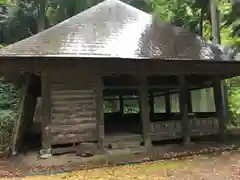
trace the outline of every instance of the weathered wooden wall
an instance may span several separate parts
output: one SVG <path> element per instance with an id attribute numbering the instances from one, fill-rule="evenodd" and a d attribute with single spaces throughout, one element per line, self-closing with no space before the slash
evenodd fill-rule
<path id="1" fill-rule="evenodd" d="M 97 140 L 96 131 L 96 108 L 95 95 L 94 80 L 94 76 L 82 74 L 75 72 L 75 74 L 68 71 L 67 73 L 61 72 L 54 72 L 52 76 L 52 120 L 51 125 L 52 141 L 52 145 L 66 144 L 75 143 L 88 142 L 92 142 Z"/>
<path id="2" fill-rule="evenodd" d="M 181 121 L 179 120 L 172 120 L 170 121 L 165 121 L 151 122 L 151 140 L 156 141 L 167 140 L 172 139 L 181 138 L 182 134 Z M 214 117 L 210 117 L 206 118 L 201 118 L 191 119 L 190 122 L 190 134 L 192 137 L 196 136 L 200 136 L 217 134 L 218 132 L 218 119 Z"/>

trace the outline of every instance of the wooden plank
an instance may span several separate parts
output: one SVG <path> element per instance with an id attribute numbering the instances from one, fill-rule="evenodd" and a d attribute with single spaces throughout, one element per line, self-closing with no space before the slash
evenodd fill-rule
<path id="1" fill-rule="evenodd" d="M 51 132 L 53 135 L 56 134 L 75 134 L 73 133 L 77 134 L 84 133 L 92 131 L 95 131 L 96 129 L 96 123 L 86 123 L 82 124 L 75 124 L 74 126 L 72 125 L 51 125 Z"/>
<path id="2" fill-rule="evenodd" d="M 93 111 L 87 111 L 83 112 L 78 110 L 79 109 L 70 109 L 70 108 L 67 110 L 68 109 L 64 110 L 58 110 L 55 108 L 53 108 L 52 113 L 55 114 L 61 114 L 59 113 L 63 114 L 67 114 L 71 116 L 72 115 L 74 117 L 78 116 L 79 117 L 92 117 L 96 116 L 96 111 L 92 110 Z"/>
<path id="3" fill-rule="evenodd" d="M 82 85 L 86 87 L 85 85 L 91 85 L 93 84 L 92 79 L 94 78 L 92 73 L 87 72 L 79 71 L 79 67 L 76 69 L 71 68 L 69 69 L 65 69 L 64 71 L 58 70 L 60 69 L 55 69 L 55 73 L 53 75 L 53 80 L 52 82 L 57 85 L 63 85 L 61 86 L 70 85 L 82 87 Z M 81 78 L 81 83 L 76 83 L 76 79 L 78 79 Z M 72 78 L 72 77 L 76 77 L 77 78 Z"/>
<path id="4" fill-rule="evenodd" d="M 79 124 L 92 123 L 96 123 L 96 117 L 76 117 L 72 118 L 68 116 L 62 116 L 61 118 L 61 115 L 56 115 L 58 116 L 53 116 L 51 125 L 72 125 Z"/>
<path id="5" fill-rule="evenodd" d="M 191 129 L 191 136 L 197 136 L 212 135 L 217 133 L 218 131 L 218 126 L 219 125 L 215 124 L 216 118 L 209 117 L 211 118 L 205 118 L 191 119 L 192 124 Z"/>
<path id="6" fill-rule="evenodd" d="M 92 142 L 97 141 L 96 134 L 95 130 L 94 132 L 90 132 L 78 134 L 70 134 L 62 135 L 64 134 L 54 135 L 52 138 L 52 145 L 56 145 L 72 143 L 85 142 L 89 142 L 87 141 Z"/>
<path id="7" fill-rule="evenodd" d="M 128 141 L 130 142 L 126 141 L 122 141 L 115 143 L 111 143 L 110 146 L 111 144 L 111 148 L 112 150 L 116 149 L 120 149 L 133 148 L 140 148 L 141 146 L 141 142 L 139 141 Z M 105 144 L 104 148 L 105 147 L 108 148 L 109 146 L 109 144 Z"/>
<path id="8" fill-rule="evenodd" d="M 224 106 L 224 102 L 223 97 L 224 99 L 224 93 L 223 95 L 221 84 L 221 80 L 219 76 L 214 76 L 213 81 L 214 98 L 215 102 L 215 107 L 217 115 L 219 122 L 219 135 L 222 140 L 224 140 L 226 137 L 226 130 L 227 114 L 225 112 L 227 107 Z"/>
<path id="9" fill-rule="evenodd" d="M 30 80 L 29 76 L 26 76 L 26 75 L 22 77 L 24 77 L 24 81 L 20 91 L 20 102 L 18 112 L 18 116 L 16 120 L 14 121 L 14 125 L 12 135 L 12 140 L 11 144 L 12 154 L 15 155 L 17 154 L 18 147 L 17 147 L 19 135 L 20 132 L 19 132 L 21 124 L 23 119 L 24 113 L 24 106 L 26 99 L 27 94 L 29 86 L 29 80 Z"/>
<path id="10" fill-rule="evenodd" d="M 138 88 L 138 86 L 129 86 L 125 85 L 127 86 L 104 86 L 103 90 L 104 89 L 111 90 L 126 90 L 133 89 L 133 90 Z"/>
<path id="11" fill-rule="evenodd" d="M 85 83 L 81 81 L 81 83 L 76 83 L 76 80 L 72 81 L 71 79 L 69 83 L 67 79 L 63 84 L 59 84 L 53 83 L 52 90 L 56 91 L 57 90 L 71 90 L 71 89 L 76 90 L 83 89 L 90 90 L 94 87 L 93 86 L 91 82 L 87 83 Z"/>
<path id="12" fill-rule="evenodd" d="M 61 108 L 66 109 L 80 110 L 85 107 L 87 108 L 91 108 L 89 109 L 92 110 L 96 109 L 96 105 L 94 100 L 94 102 L 84 103 L 80 102 L 82 101 L 75 101 L 74 103 L 74 99 L 72 102 L 60 101 L 52 103 L 53 107 L 57 109 Z"/>
<path id="13" fill-rule="evenodd" d="M 187 86 L 186 79 L 184 75 L 180 75 L 178 76 L 179 88 L 179 101 L 180 109 L 181 119 L 183 142 L 185 144 L 189 144 L 190 142 L 190 122 L 188 116 L 188 91 Z"/>
<path id="14" fill-rule="evenodd" d="M 105 136 L 104 142 L 109 143 L 115 143 L 121 141 L 140 141 L 138 142 L 142 141 L 142 136 L 138 134 L 132 134 L 128 133 L 124 134 L 118 133 L 120 134 L 109 135 Z"/>
<path id="15" fill-rule="evenodd" d="M 68 113 L 52 113 L 52 119 L 55 120 L 60 119 L 64 119 L 79 118 L 87 119 L 91 120 L 93 118 L 97 119 L 96 118 L 96 111 L 94 114 L 93 112 L 89 113 L 79 113 L 79 112 L 76 114 L 74 114 L 69 111 Z"/>
<path id="16" fill-rule="evenodd" d="M 182 121 L 161 121 L 159 122 L 155 122 L 151 123 L 151 131 L 150 135 L 152 140 L 155 141 L 167 140 L 174 139 L 182 137 L 181 122 Z M 204 118 L 190 119 L 191 123 L 190 130 L 190 137 L 197 136 L 211 135 L 216 134 L 216 133 L 218 129 L 218 125 L 216 122 L 216 118 L 212 117 L 208 117 L 210 118 Z"/>
<path id="17" fill-rule="evenodd" d="M 72 146 L 68 147 L 66 147 L 52 148 L 52 154 L 55 155 L 63 154 L 70 153 L 74 153 L 76 151 L 76 147 Z"/>
<path id="18" fill-rule="evenodd" d="M 53 104 L 67 104 L 65 103 L 70 104 L 95 104 L 95 97 L 93 98 L 85 98 L 87 99 L 76 98 L 70 99 L 72 98 L 64 99 L 65 98 L 59 99 L 61 98 L 57 99 L 51 99 L 53 100 Z"/>
<path id="19" fill-rule="evenodd" d="M 71 112 L 71 113 L 76 112 L 76 114 L 83 113 L 94 114 L 96 110 L 96 107 L 93 105 L 92 104 L 88 105 L 84 104 L 80 104 L 79 106 L 75 105 L 69 105 L 69 107 L 65 106 L 54 106 L 52 109 L 53 113 L 58 112 L 64 113 Z"/>
<path id="20" fill-rule="evenodd" d="M 41 87 L 42 105 L 42 149 L 40 153 L 44 158 L 50 156 L 51 150 L 51 135 L 50 131 L 51 117 L 51 110 L 52 106 L 51 101 L 51 73 L 49 69 L 43 69 L 41 75 Z"/>
<path id="21" fill-rule="evenodd" d="M 90 87 L 83 87 L 80 85 L 75 86 L 70 84 L 64 79 L 63 79 L 61 84 L 53 83 L 52 94 L 52 115 L 51 132 L 53 136 L 52 145 L 59 144 L 66 144 L 79 142 L 90 141 L 96 141 L 96 96 L 95 91 L 92 86 L 92 88 L 88 89 Z M 89 83 L 92 79 L 88 79 Z"/>
<path id="22" fill-rule="evenodd" d="M 95 99 L 95 95 L 89 94 L 91 95 L 74 94 L 71 95 L 71 94 L 67 95 L 57 95 L 57 96 L 55 95 L 52 97 L 53 101 L 69 101 L 67 102 L 74 101 L 86 101 L 90 99 Z"/>
<path id="23" fill-rule="evenodd" d="M 96 92 L 92 89 L 88 90 L 79 89 L 75 90 L 74 89 L 64 90 L 59 89 L 61 90 L 53 90 L 52 88 L 52 94 L 55 95 L 62 95 L 77 94 L 86 94 L 86 95 L 90 94 L 94 94 Z M 54 83 L 52 86 L 54 87 Z"/>
<path id="24" fill-rule="evenodd" d="M 168 91 L 166 91 L 164 92 L 165 102 L 166 114 L 171 114 L 171 109 L 170 96 L 170 92 Z"/>
<path id="25" fill-rule="evenodd" d="M 98 75 L 96 75 L 95 78 L 96 102 L 96 109 L 97 127 L 97 133 L 98 147 L 102 150 L 104 149 L 103 145 L 104 139 L 104 119 L 103 102 L 103 83 L 102 76 Z"/>
<path id="26" fill-rule="evenodd" d="M 148 84 L 147 79 L 146 77 L 142 77 L 141 80 L 141 84 L 139 89 L 140 93 L 140 100 L 141 106 L 140 104 L 141 112 L 141 116 L 143 132 L 144 144 L 146 147 L 151 148 L 152 144 L 149 134 L 150 132 L 150 123 L 149 108 L 148 91 Z"/>
<path id="27" fill-rule="evenodd" d="M 142 135 L 138 134 L 124 133 L 115 133 L 117 134 L 109 135 L 105 136 L 104 142 L 104 146 L 105 148 L 109 148 L 110 145 L 111 147 L 111 149 L 120 149 L 131 148 L 140 147 L 141 143 L 143 139 L 142 140 Z"/>
<path id="28" fill-rule="evenodd" d="M 54 94 L 53 93 L 52 98 L 54 101 L 63 100 L 69 100 L 67 101 L 76 100 L 84 100 L 93 99 L 95 98 L 95 94 L 73 94 L 69 93 L 71 94 L 57 94 L 59 95 Z"/>

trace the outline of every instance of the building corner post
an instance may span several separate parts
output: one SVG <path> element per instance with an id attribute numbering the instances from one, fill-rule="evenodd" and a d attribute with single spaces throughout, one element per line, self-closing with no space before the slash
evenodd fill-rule
<path id="1" fill-rule="evenodd" d="M 49 69 L 47 68 L 45 69 L 43 69 L 41 73 L 41 88 L 42 106 L 42 148 L 40 151 L 40 158 L 45 159 L 50 157 L 51 155 L 52 157 L 51 146 L 51 109 L 52 105 L 51 100 L 51 74 Z"/>

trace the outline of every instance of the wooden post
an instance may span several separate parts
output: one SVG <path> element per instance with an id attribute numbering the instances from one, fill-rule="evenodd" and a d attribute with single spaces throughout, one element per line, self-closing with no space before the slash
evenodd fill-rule
<path id="1" fill-rule="evenodd" d="M 104 144 L 103 146 L 104 138 L 104 119 L 103 100 L 103 86 L 102 76 L 100 75 L 96 75 L 95 80 L 96 99 L 96 115 L 97 123 L 96 121 L 97 131 L 98 147 L 100 151 L 104 151 Z"/>
<path id="2" fill-rule="evenodd" d="M 149 103 L 150 113 L 151 115 L 154 114 L 154 96 L 152 92 L 151 91 L 149 98 Z"/>
<path id="3" fill-rule="evenodd" d="M 191 90 L 188 90 L 187 93 L 188 107 L 188 112 L 193 112 L 192 105 L 192 99 L 191 94 Z"/>
<path id="4" fill-rule="evenodd" d="M 123 97 L 121 94 L 119 98 L 120 108 L 120 112 L 122 118 L 124 114 L 124 106 Z"/>
<path id="5" fill-rule="evenodd" d="M 28 92 L 29 86 L 29 82 L 30 78 L 28 74 L 25 74 L 21 77 L 23 77 L 21 90 L 20 91 L 20 102 L 18 110 L 17 118 L 15 119 L 14 124 L 12 135 L 12 140 L 11 145 L 12 155 L 17 155 L 18 148 L 19 144 L 19 139 L 22 138 L 22 134 L 23 133 L 19 132 L 23 122 L 22 123 L 24 116 L 24 112 L 26 97 Z"/>
<path id="6" fill-rule="evenodd" d="M 51 156 L 51 130 L 50 126 L 51 122 L 51 106 L 52 108 L 51 99 L 51 75 L 50 70 L 46 68 L 47 69 L 43 69 L 41 73 L 41 89 L 42 107 L 42 148 L 40 151 L 40 157 L 43 158 L 47 158 Z"/>
<path id="7" fill-rule="evenodd" d="M 165 100 L 165 104 L 166 114 L 169 115 L 171 114 L 171 106 L 170 99 L 170 95 L 169 91 L 165 91 L 164 94 Z"/>
<path id="8" fill-rule="evenodd" d="M 226 130 L 227 114 L 226 115 L 227 107 L 223 105 L 225 105 L 224 100 L 224 95 L 222 91 L 221 82 L 221 80 L 219 76 L 215 76 L 213 80 L 214 98 L 215 103 L 215 107 L 219 123 L 219 136 L 221 140 L 225 140 L 226 136 Z"/>
<path id="9" fill-rule="evenodd" d="M 142 78 L 141 77 L 141 82 L 139 91 L 140 93 L 140 98 L 141 116 L 143 132 L 143 136 L 144 142 L 145 147 L 150 148 L 151 148 L 152 144 L 150 136 L 150 119 L 149 106 L 148 91 L 148 87 L 147 78 L 146 77 Z"/>
<path id="10" fill-rule="evenodd" d="M 188 90 L 185 76 L 183 75 L 179 75 L 178 79 L 179 85 L 179 96 L 180 112 L 181 116 L 182 134 L 183 142 L 186 146 L 187 145 L 190 143 L 190 122 L 188 116 Z"/>

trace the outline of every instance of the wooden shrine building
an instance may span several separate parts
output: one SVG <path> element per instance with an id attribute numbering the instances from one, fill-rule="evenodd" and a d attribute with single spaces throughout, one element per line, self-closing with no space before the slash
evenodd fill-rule
<path id="1" fill-rule="evenodd" d="M 41 153 L 43 157 L 57 153 L 59 149 L 69 152 L 86 153 L 87 146 L 91 146 L 91 151 L 107 149 L 129 148 L 141 146 L 151 148 L 154 141 L 182 138 L 184 143 L 190 143 L 191 137 L 212 134 L 224 134 L 227 119 L 226 114 L 227 108 L 221 90 L 221 80 L 240 75 L 240 62 L 224 59 L 224 55 L 220 49 L 182 28 L 157 20 L 153 16 L 128 5 L 118 0 L 106 0 L 93 7 L 38 34 L 1 49 L 0 71 L 7 76 L 16 77 L 20 74 L 26 85 L 26 77 L 31 76 L 31 84 L 39 84 L 41 91 L 33 97 L 41 96 L 41 111 L 37 113 L 41 116 Z M 215 100 L 215 112 L 202 113 L 198 112 L 193 112 L 192 108 L 190 92 L 196 89 L 206 88 L 213 87 Z M 178 93 L 180 112 L 172 112 L 170 104 L 170 97 L 171 93 Z M 160 96 L 164 99 L 163 103 L 164 111 L 158 113 L 154 109 L 156 96 Z M 14 132 L 20 136 L 19 129 L 21 122 L 16 122 Z M 33 119 L 34 108 L 27 108 L 32 112 L 28 116 L 29 121 Z M 19 137 L 16 135 L 13 143 L 14 147 Z M 107 102 L 113 102 L 109 111 Z M 36 101 L 22 104 L 37 104 Z M 24 125 L 24 120 L 19 119 Z"/>

